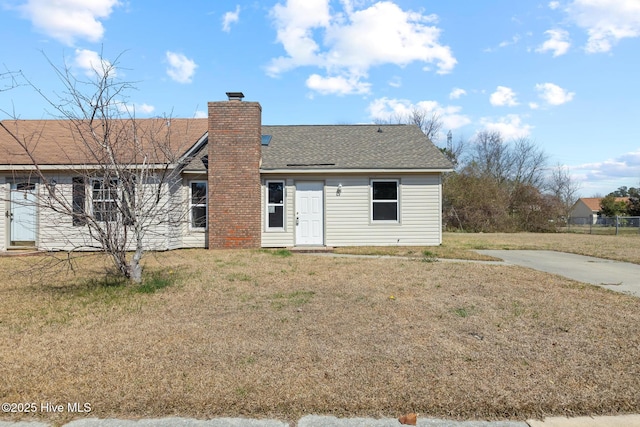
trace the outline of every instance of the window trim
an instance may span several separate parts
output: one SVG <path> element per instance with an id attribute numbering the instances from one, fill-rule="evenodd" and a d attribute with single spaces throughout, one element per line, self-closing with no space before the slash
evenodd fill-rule
<path id="1" fill-rule="evenodd" d="M 400 211 L 401 213 L 400 204 L 400 179 L 388 178 L 374 178 L 370 180 L 370 188 L 369 192 L 370 196 L 370 224 L 400 224 Z M 396 185 L 396 199 L 374 200 L 374 184 L 379 182 L 394 182 Z M 395 201 L 396 205 L 396 220 L 386 220 L 374 219 L 374 203 L 390 203 Z"/>
<path id="2" fill-rule="evenodd" d="M 121 192 L 119 180 L 116 178 L 90 178 L 91 212 L 92 217 L 98 222 L 117 222 L 120 215 L 120 200 Z M 101 182 L 101 187 L 106 180 L 108 180 L 115 183 L 115 196 L 110 199 L 95 199 L 95 190 L 94 186 L 96 182 Z M 108 216 L 116 215 L 114 219 L 104 219 L 104 217 L 98 220 L 98 215 L 96 214 L 95 203 L 98 202 L 103 202 L 112 203 L 115 207 L 113 214 L 109 211 L 104 211 L 105 215 L 108 212 Z M 104 193 L 105 189 L 101 188 L 100 190 Z"/>
<path id="3" fill-rule="evenodd" d="M 189 180 L 189 220 L 188 222 L 189 230 L 194 231 L 206 231 L 208 228 L 208 180 Z M 204 184 L 206 189 L 205 196 L 205 200 L 204 204 L 199 203 L 195 204 L 193 202 L 193 184 Z M 193 207 L 204 207 L 205 211 L 205 227 L 198 227 L 194 226 L 193 219 Z"/>
<path id="4" fill-rule="evenodd" d="M 284 179 L 265 180 L 265 230 L 273 232 L 282 232 L 286 231 L 286 183 Z M 269 206 L 282 206 L 282 227 L 269 227 Z M 269 203 L 269 183 L 281 183 L 283 188 L 282 203 Z"/>

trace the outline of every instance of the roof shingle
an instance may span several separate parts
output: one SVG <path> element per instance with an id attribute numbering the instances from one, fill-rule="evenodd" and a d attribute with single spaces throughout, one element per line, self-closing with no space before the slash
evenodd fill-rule
<path id="1" fill-rule="evenodd" d="M 262 170 L 341 169 L 431 169 L 435 170 L 452 169 L 452 165 L 440 151 L 415 125 L 285 125 L 281 126 L 262 126 L 262 134 L 272 136 L 269 146 L 262 146 Z M 20 120 L 16 121 L 3 121 L 0 127 L 0 165 L 28 165 L 32 163 L 22 147 L 12 138 L 13 134 L 28 144 L 35 158 L 40 165 L 66 165 L 95 164 L 99 162 L 95 153 L 90 153 L 70 121 L 48 120 Z M 165 162 L 170 157 L 184 155 L 207 131 L 209 120 L 205 119 L 171 119 L 169 127 L 166 119 L 142 119 L 136 121 L 136 139 L 143 147 L 142 151 L 151 153 L 147 161 Z M 122 132 L 120 153 L 124 158 L 129 154 L 127 148 L 134 139 L 132 130 L 127 128 L 127 121 L 123 121 L 113 128 Z M 206 146 L 197 150 L 197 156 L 190 159 L 186 166 L 187 170 L 206 170 L 201 158 L 206 153 Z M 151 150 L 151 137 L 166 139 L 166 150 Z M 149 148 L 145 151 L 145 140 Z"/>
<path id="2" fill-rule="evenodd" d="M 311 168 L 334 169 L 452 169 L 452 164 L 431 142 L 417 126 L 413 125 L 310 125 L 308 126 L 262 126 L 262 133 L 272 135 L 272 139 L 269 145 L 262 148 L 262 170 Z"/>

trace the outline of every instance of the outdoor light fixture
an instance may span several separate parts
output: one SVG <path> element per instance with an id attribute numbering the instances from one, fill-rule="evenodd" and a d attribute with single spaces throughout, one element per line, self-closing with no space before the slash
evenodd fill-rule
<path id="1" fill-rule="evenodd" d="M 341 195 L 342 189 L 342 185 L 340 182 L 339 185 L 338 184 L 336 195 L 339 196 Z"/>
<path id="2" fill-rule="evenodd" d="M 55 193 L 55 189 L 57 184 L 57 180 L 56 179 L 52 179 L 49 183 L 49 197 L 53 196 Z"/>

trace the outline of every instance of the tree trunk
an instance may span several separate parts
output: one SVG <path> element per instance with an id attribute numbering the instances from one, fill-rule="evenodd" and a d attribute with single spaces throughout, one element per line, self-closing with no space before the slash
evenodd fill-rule
<path id="1" fill-rule="evenodd" d="M 133 255 L 129 264 L 130 278 L 134 283 L 139 284 L 142 282 L 142 267 L 140 263 L 144 252 L 143 244 L 141 238 L 138 238 L 136 242 L 136 250 Z"/>

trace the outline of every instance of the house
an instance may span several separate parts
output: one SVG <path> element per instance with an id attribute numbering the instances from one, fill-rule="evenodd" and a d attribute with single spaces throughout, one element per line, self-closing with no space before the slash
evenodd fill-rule
<path id="1" fill-rule="evenodd" d="M 582 198 L 578 199 L 571 209 L 570 213 L 571 223 L 574 224 L 596 224 L 600 215 L 602 197 L 594 197 L 592 198 Z M 623 201 L 628 203 L 629 197 L 617 197 L 615 202 Z"/>
<path id="2" fill-rule="evenodd" d="M 150 249 L 160 250 L 197 247 L 220 248 L 381 245 L 439 245 L 441 241 L 442 217 L 442 173 L 452 170 L 452 165 L 415 125 L 302 125 L 263 126 L 261 122 L 261 104 L 243 101 L 242 93 L 228 93 L 229 100 L 208 103 L 208 119 L 139 119 L 139 129 L 163 127 L 163 132 L 182 136 L 171 140 L 171 147 L 181 153 L 180 157 L 168 159 L 150 152 L 144 163 L 168 164 L 177 181 L 167 191 L 168 204 L 185 213 L 180 221 L 171 221 L 172 212 L 157 221 L 145 244 Z M 33 173 L 35 160 L 57 194 L 67 195 L 79 211 L 92 210 L 100 220 L 109 221 L 110 183 L 99 177 L 86 181 L 75 177 L 78 171 L 91 170 L 92 163 L 78 146 L 81 135 L 69 129 L 68 122 L 53 120 L 3 121 L 0 130 L 0 200 L 6 213 L 0 216 L 0 251 L 29 246 L 44 250 L 65 250 L 93 246 L 83 222 L 31 203 L 43 190 L 43 183 Z M 33 159 L 15 141 L 13 133 L 31 136 Z M 138 143 L 140 135 L 131 135 L 130 140 Z M 126 158 L 128 162 L 144 162 L 138 158 Z M 119 155 L 127 156 L 126 146 Z"/>

